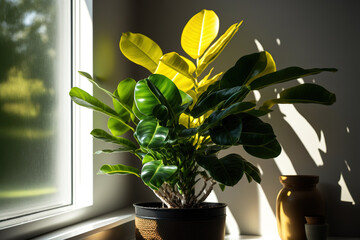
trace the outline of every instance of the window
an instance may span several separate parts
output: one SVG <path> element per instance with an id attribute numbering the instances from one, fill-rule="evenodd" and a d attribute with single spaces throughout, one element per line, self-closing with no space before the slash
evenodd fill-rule
<path id="1" fill-rule="evenodd" d="M 0 134 L 0 229 L 92 204 L 92 141 L 89 135 L 92 125 L 92 113 L 72 105 L 68 93 L 73 83 L 91 93 L 92 87 L 83 80 L 79 81 L 77 70 L 92 72 L 92 30 L 91 1 L 51 1 L 35 0 L 31 1 L 11 0 L 2 0 L 0 6 Z"/>

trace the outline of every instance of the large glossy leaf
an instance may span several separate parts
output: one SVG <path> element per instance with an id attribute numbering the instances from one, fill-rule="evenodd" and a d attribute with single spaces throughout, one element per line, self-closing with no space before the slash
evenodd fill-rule
<path id="1" fill-rule="evenodd" d="M 117 93 L 121 102 L 122 103 L 127 105 L 128 106 L 132 106 L 134 101 L 134 91 L 136 83 L 137 82 L 133 79 L 131 78 L 127 78 L 121 81 L 120 81 L 117 87 Z"/>
<path id="2" fill-rule="evenodd" d="M 175 112 L 178 116 L 179 115 L 185 111 L 193 102 L 193 97 L 188 94 L 180 90 L 179 90 L 182 100 L 181 106 L 179 106 L 179 107 L 175 109 Z"/>
<path id="3" fill-rule="evenodd" d="M 263 76 L 259 78 L 258 78 L 249 84 L 249 86 L 252 90 L 256 90 L 261 89 L 270 85 L 271 85 L 288 81 L 299 78 L 305 77 L 311 75 L 317 74 L 326 71 L 331 72 L 335 72 L 338 70 L 334 68 L 321 68 L 305 69 L 298 67 L 289 67 Z"/>
<path id="4" fill-rule="evenodd" d="M 215 111 L 207 118 L 202 126 L 200 126 L 199 131 L 204 131 L 215 126 L 216 125 L 223 119 L 231 115 L 236 115 L 236 114 L 248 111 L 252 109 L 256 106 L 256 104 L 251 102 L 238 102 L 227 108 L 223 110 L 217 110 Z"/>
<path id="5" fill-rule="evenodd" d="M 182 99 L 179 91 L 175 84 L 168 78 L 162 75 L 158 74 L 154 74 L 149 76 L 148 81 L 147 79 L 141 80 L 136 84 L 134 96 L 136 105 L 140 112 L 145 115 L 150 116 L 153 114 L 153 108 L 159 104 L 163 104 L 167 107 L 169 111 L 181 105 Z M 151 80 L 151 83 L 147 82 Z M 152 84 L 155 86 L 153 88 Z"/>
<path id="6" fill-rule="evenodd" d="M 160 62 L 155 72 L 155 73 L 165 75 L 175 83 L 178 88 L 185 92 L 193 88 L 195 80 L 192 74 L 194 72 L 195 68 L 194 64 L 189 60 L 181 56 L 177 52 L 168 53 L 161 57 Z"/>
<path id="7" fill-rule="evenodd" d="M 249 162 L 245 160 L 244 161 L 244 171 L 248 180 L 249 183 L 253 180 L 260 184 L 261 180 L 261 175 L 259 169 L 255 166 Z"/>
<path id="8" fill-rule="evenodd" d="M 137 82 L 134 92 L 134 97 L 137 108 L 141 113 L 147 116 L 151 116 L 153 112 L 153 108 L 157 105 L 162 103 L 160 101 L 150 89 L 146 80 L 146 79 Z"/>
<path id="9" fill-rule="evenodd" d="M 137 146 L 131 141 L 125 138 L 120 137 L 116 137 L 109 134 L 105 131 L 101 129 L 94 129 L 93 131 L 92 129 L 91 135 L 96 138 L 104 141 L 114 143 L 134 150 L 137 149 Z"/>
<path id="10" fill-rule="evenodd" d="M 185 26 L 182 33 L 181 40 L 181 45 L 184 51 L 190 56 L 194 59 L 196 59 L 200 57 L 216 37 L 218 33 L 219 27 L 219 21 L 218 17 L 214 11 L 204 9 L 192 17 Z"/>
<path id="11" fill-rule="evenodd" d="M 160 188 L 163 183 L 170 179 L 177 170 L 177 166 L 164 166 L 163 162 L 160 160 L 154 160 L 156 161 L 151 161 L 144 164 L 141 173 L 141 177 L 145 184 L 152 188 L 152 189 L 157 190 Z"/>
<path id="12" fill-rule="evenodd" d="M 315 84 L 306 83 L 290 88 L 286 89 L 280 93 L 280 98 L 266 101 L 262 106 L 269 109 L 275 104 L 285 104 L 306 103 L 313 103 L 320 104 L 329 105 L 333 104 L 336 100 L 336 96 L 332 93 L 327 90 L 323 87 Z"/>
<path id="13" fill-rule="evenodd" d="M 242 22 L 238 23 L 236 23 L 229 27 L 225 33 L 213 44 L 210 47 L 204 54 L 200 59 L 197 70 L 196 71 L 196 76 L 200 76 L 202 72 L 206 69 L 206 67 L 218 57 L 223 50 L 233 37 L 238 30 Z"/>
<path id="14" fill-rule="evenodd" d="M 229 88 L 237 86 L 240 86 L 251 83 L 251 82 L 260 77 L 276 70 L 274 61 L 271 56 L 268 52 L 258 52 L 260 53 L 255 53 L 241 57 L 237 62 L 234 67 L 230 68 L 223 76 L 220 83 L 220 88 L 224 89 L 225 88 Z"/>
<path id="15" fill-rule="evenodd" d="M 136 105 L 135 100 L 134 103 L 132 107 L 132 110 L 137 119 L 141 120 L 145 118 L 146 116 L 147 118 L 147 116 L 140 112 Z"/>
<path id="16" fill-rule="evenodd" d="M 248 153 L 256 157 L 265 159 L 274 158 L 278 156 L 281 152 L 281 147 L 277 140 L 276 139 L 271 142 L 265 145 L 261 146 L 244 146 L 244 150 Z"/>
<path id="17" fill-rule="evenodd" d="M 114 96 L 116 96 L 116 98 L 113 98 L 113 104 L 114 108 L 118 115 L 124 122 L 128 122 L 130 119 L 130 115 L 128 111 L 129 108 L 130 110 L 130 106 L 121 102 L 117 90 L 114 91 Z"/>
<path id="18" fill-rule="evenodd" d="M 124 55 L 126 57 L 133 62 L 142 66 L 148 69 L 152 74 L 156 69 L 160 59 L 163 54 L 161 48 L 152 40 L 143 34 L 127 32 L 128 33 L 123 33 L 120 40 L 119 45 L 121 51 Z"/>
<path id="19" fill-rule="evenodd" d="M 252 116 L 248 114 L 241 114 L 242 122 L 243 126 L 241 135 L 240 139 L 238 143 L 245 146 L 262 146 L 267 144 L 275 140 L 277 138 L 276 137 L 272 128 L 270 124 L 264 122 L 258 118 L 254 116 Z"/>
<path id="20" fill-rule="evenodd" d="M 127 132 L 130 128 L 122 122 L 115 118 L 109 118 L 108 121 L 108 128 L 114 136 L 120 136 Z"/>
<path id="21" fill-rule="evenodd" d="M 160 147 L 164 144 L 169 132 L 169 129 L 160 125 L 158 121 L 155 118 L 151 117 L 147 117 L 139 122 L 135 133 L 141 146 L 147 148 L 152 148 L 152 149 Z"/>
<path id="22" fill-rule="evenodd" d="M 221 104 L 230 98 L 231 96 L 236 95 L 242 93 L 244 89 L 240 86 L 237 86 L 232 88 L 215 91 L 203 98 L 198 100 L 198 101 L 193 108 L 191 112 L 191 115 L 196 118 L 202 115 L 208 111 L 215 108 L 217 106 Z"/>
<path id="23" fill-rule="evenodd" d="M 228 146 L 233 145 L 235 145 L 240 139 L 241 134 L 242 130 L 242 125 L 241 118 L 238 117 L 234 115 L 231 115 L 221 120 L 221 124 L 219 124 L 209 129 L 209 131 L 211 139 L 215 144 Z"/>
<path id="24" fill-rule="evenodd" d="M 98 174 L 118 175 L 123 175 L 132 174 L 138 177 L 140 177 L 140 172 L 137 168 L 120 164 L 114 165 L 110 165 L 106 164 L 101 167 L 100 170 Z"/>
<path id="25" fill-rule="evenodd" d="M 115 118 L 124 124 L 124 125 L 129 127 L 129 129 L 134 130 L 134 129 L 122 120 L 114 110 L 96 98 L 79 88 L 75 87 L 73 87 L 70 91 L 69 95 L 70 95 L 72 100 L 79 105 L 86 107 L 105 114 L 111 117 Z"/>
<path id="26" fill-rule="evenodd" d="M 175 108 L 181 105 L 182 101 L 182 98 L 178 88 L 176 86 L 170 79 L 163 75 L 159 74 L 153 74 L 148 77 L 148 78 L 156 87 L 161 93 L 165 98 L 172 108 Z"/>
<path id="27" fill-rule="evenodd" d="M 222 184 L 229 186 L 233 186 L 237 184 L 242 177 L 244 172 L 244 159 L 240 156 L 236 154 L 231 154 L 219 159 L 215 155 L 205 156 L 198 156 L 196 160 L 199 165 L 208 171 L 212 178 Z"/>

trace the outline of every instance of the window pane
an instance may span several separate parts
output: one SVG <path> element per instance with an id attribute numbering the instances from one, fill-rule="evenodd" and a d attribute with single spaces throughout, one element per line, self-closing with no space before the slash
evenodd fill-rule
<path id="1" fill-rule="evenodd" d="M 70 204 L 72 200 L 71 186 L 71 107 L 68 92 L 71 86 L 71 12 L 70 1 L 29 0 L 0 0 L 0 220 L 27 214 Z"/>

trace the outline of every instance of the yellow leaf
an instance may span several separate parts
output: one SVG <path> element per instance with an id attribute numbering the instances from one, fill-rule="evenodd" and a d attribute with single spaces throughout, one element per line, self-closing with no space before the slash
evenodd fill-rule
<path id="1" fill-rule="evenodd" d="M 201 58 L 199 62 L 198 67 L 196 71 L 196 76 L 199 76 L 211 62 L 215 60 L 219 55 L 232 38 L 238 30 L 240 25 L 242 24 L 242 20 L 240 23 L 233 24 L 233 25 L 229 27 L 225 33 L 213 44 L 210 47 L 204 54 Z"/>
<path id="2" fill-rule="evenodd" d="M 146 68 L 153 74 L 156 69 L 160 59 L 163 54 L 161 48 L 152 40 L 143 34 L 127 32 L 122 34 L 119 44 L 120 49 L 124 56 L 128 58 L 129 60 Z"/>
<path id="3" fill-rule="evenodd" d="M 170 79 L 176 84 L 178 88 L 185 92 L 186 92 L 193 88 L 195 80 L 192 75 L 196 68 L 194 64 L 189 60 L 175 52 L 164 54 L 161 58 L 155 73 L 165 75 Z"/>
<path id="4" fill-rule="evenodd" d="M 267 62 L 265 69 L 261 72 L 252 78 L 247 81 L 246 84 L 247 85 L 248 85 L 253 81 L 256 79 L 265 75 L 276 71 L 276 65 L 271 54 L 266 51 L 265 50 Z"/>
<path id="5" fill-rule="evenodd" d="M 185 26 L 182 33 L 181 40 L 181 45 L 184 51 L 190 56 L 194 59 L 199 58 L 209 46 L 216 37 L 218 33 L 219 27 L 219 21 L 218 17 L 214 11 L 204 9 L 192 17 Z"/>
<path id="6" fill-rule="evenodd" d="M 222 72 L 216 75 L 209 79 L 208 79 L 213 69 L 214 68 L 212 68 L 207 76 L 206 76 L 199 82 L 197 92 L 198 96 L 199 96 L 204 92 L 207 90 L 208 86 L 209 86 L 218 80 L 218 79 L 222 74 Z"/>

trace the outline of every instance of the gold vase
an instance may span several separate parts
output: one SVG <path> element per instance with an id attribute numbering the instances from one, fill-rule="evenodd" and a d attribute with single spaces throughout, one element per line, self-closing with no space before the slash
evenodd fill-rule
<path id="1" fill-rule="evenodd" d="M 305 227 L 306 219 L 305 221 L 305 216 L 325 216 L 325 206 L 323 198 L 316 185 L 319 181 L 319 176 L 303 175 L 287 175 L 283 176 L 280 176 L 280 182 L 282 183 L 283 187 L 278 194 L 276 202 L 276 214 L 279 237 L 283 240 L 306 240 Z"/>

